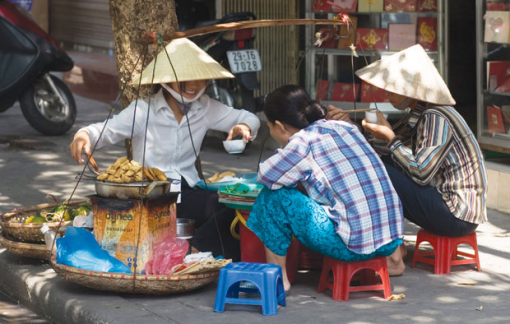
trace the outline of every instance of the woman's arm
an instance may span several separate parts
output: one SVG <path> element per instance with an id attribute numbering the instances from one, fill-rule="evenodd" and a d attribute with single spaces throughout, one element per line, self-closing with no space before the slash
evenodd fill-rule
<path id="1" fill-rule="evenodd" d="M 92 124 L 77 131 L 86 131 L 89 135 L 92 146 L 99 140 L 97 147 L 98 148 L 111 144 L 117 143 L 127 138 L 131 137 L 131 133 L 133 124 L 133 118 L 135 101 L 118 114 L 113 116 L 112 118 L 104 122 Z M 136 121 L 138 124 L 146 118 L 147 106 L 144 101 L 138 100 Z M 107 122 L 106 128 L 101 136 L 100 135 L 104 125 Z"/>
<path id="2" fill-rule="evenodd" d="M 275 154 L 259 165 L 258 182 L 270 189 L 273 190 L 279 189 L 283 187 L 295 187 L 299 182 L 307 179 L 311 173 L 311 166 L 308 155 L 309 151 L 309 145 L 299 137 L 295 137 L 282 149 L 277 150 Z"/>
<path id="3" fill-rule="evenodd" d="M 417 140 L 415 152 L 413 153 L 412 149 L 405 146 L 400 140 L 398 136 L 394 137 L 390 142 L 388 146 L 392 153 L 392 159 L 411 177 L 413 181 L 421 185 L 427 185 L 435 176 L 443 161 L 453 144 L 453 135 L 451 127 L 446 119 L 439 114 L 424 112 L 423 120 L 417 127 Z"/>
<path id="4" fill-rule="evenodd" d="M 208 98 L 207 108 L 208 110 L 206 114 L 210 130 L 211 129 L 226 132 L 234 131 L 233 128 L 237 125 L 241 125 L 242 130 L 247 128 L 250 130 L 252 139 L 254 139 L 256 136 L 260 127 L 260 119 L 252 113 L 245 110 L 236 109 L 227 106 L 215 100 Z M 242 125 L 246 126 L 242 127 Z"/>

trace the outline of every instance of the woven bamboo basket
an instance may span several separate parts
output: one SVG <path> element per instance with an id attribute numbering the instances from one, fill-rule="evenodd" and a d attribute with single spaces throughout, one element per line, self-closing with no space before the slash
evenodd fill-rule
<path id="1" fill-rule="evenodd" d="M 18 242 L 12 241 L 8 239 L 1 235 L 0 236 L 0 244 L 9 251 L 16 254 L 23 256 L 32 258 L 48 260 L 49 256 L 49 251 L 45 244 L 35 244 Z"/>
<path id="2" fill-rule="evenodd" d="M 55 271 L 69 281 L 90 288 L 103 291 L 111 291 L 116 292 L 157 295 L 179 293 L 194 290 L 204 286 L 216 280 L 219 274 L 219 270 L 212 271 L 196 274 L 174 275 L 139 275 L 116 273 L 98 272 L 76 268 L 61 264 L 56 264 L 56 257 L 52 256 L 50 263 Z"/>
<path id="3" fill-rule="evenodd" d="M 44 242 L 44 236 L 40 230 L 44 223 L 52 230 L 55 231 L 60 227 L 59 233 L 63 236 L 65 229 L 72 221 L 63 222 L 60 224 L 57 222 L 51 222 L 31 224 L 26 224 L 24 223 L 28 217 L 32 216 L 34 212 L 53 208 L 57 206 L 57 203 L 47 203 L 24 208 L 20 208 L 0 215 L 0 224 L 3 228 L 4 236 L 9 239 L 24 242 L 39 243 Z M 89 200 L 77 200 L 69 203 L 68 206 L 73 207 Z"/>

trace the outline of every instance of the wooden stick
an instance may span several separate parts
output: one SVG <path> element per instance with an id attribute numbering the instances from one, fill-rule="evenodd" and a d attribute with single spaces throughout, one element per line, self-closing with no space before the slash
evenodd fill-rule
<path id="1" fill-rule="evenodd" d="M 376 108 L 368 108 L 366 109 L 362 109 L 346 110 L 345 110 L 341 112 L 347 113 L 364 112 L 376 110 Z"/>
<path id="2" fill-rule="evenodd" d="M 269 20 L 254 20 L 219 24 L 186 30 L 187 31 L 180 31 L 167 35 L 161 35 L 163 41 L 169 41 L 177 38 L 190 37 L 213 33 L 243 29 L 264 27 L 277 26 L 302 25 L 343 25 L 346 23 L 341 20 L 323 19 L 273 19 Z M 155 43 L 157 35 L 154 32 L 143 35 L 143 37 L 136 42 L 147 45 Z"/>

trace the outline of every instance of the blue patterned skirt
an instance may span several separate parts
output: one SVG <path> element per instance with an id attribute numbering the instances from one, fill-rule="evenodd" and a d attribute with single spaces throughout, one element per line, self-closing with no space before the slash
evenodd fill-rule
<path id="1" fill-rule="evenodd" d="M 397 239 L 381 247 L 371 254 L 357 254 L 348 249 L 345 244 L 335 230 L 335 225 L 321 205 L 295 189 L 284 188 L 277 190 L 271 190 L 264 188 L 256 199 L 246 225 L 258 236 L 267 248 L 277 255 L 283 256 L 287 254 L 287 250 L 290 245 L 293 235 L 303 244 L 309 248 L 328 257 L 345 261 L 358 261 L 367 260 L 377 256 L 390 256 L 401 243 L 403 239 Z"/>

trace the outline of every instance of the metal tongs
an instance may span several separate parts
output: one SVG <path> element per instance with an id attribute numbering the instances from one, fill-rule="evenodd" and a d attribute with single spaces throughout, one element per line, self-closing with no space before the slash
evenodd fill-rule
<path id="1" fill-rule="evenodd" d="M 90 171 L 95 174 L 98 175 L 101 173 L 100 169 L 99 169 L 97 164 L 93 157 L 91 156 L 87 156 L 89 161 L 89 163 L 87 165 Z"/>

